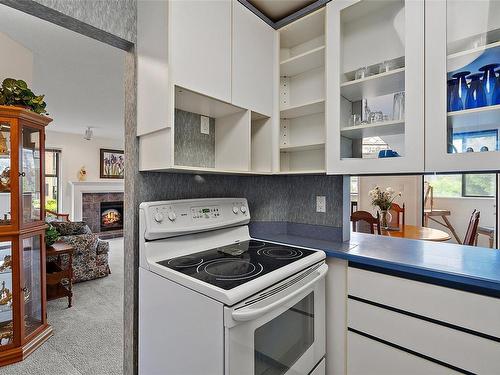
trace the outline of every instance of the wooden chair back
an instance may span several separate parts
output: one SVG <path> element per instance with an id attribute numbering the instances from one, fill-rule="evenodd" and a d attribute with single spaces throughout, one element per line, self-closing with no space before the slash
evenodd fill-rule
<path id="1" fill-rule="evenodd" d="M 391 227 L 404 227 L 405 223 L 405 206 L 404 202 L 402 208 L 399 204 L 395 203 L 392 203 L 390 208 L 389 211 L 392 217 L 390 224 Z"/>
<path id="2" fill-rule="evenodd" d="M 366 211 L 354 211 L 351 215 L 352 228 L 353 232 L 370 233 L 375 235 L 375 226 L 377 231 L 377 234 L 381 235 L 380 216 L 377 211 L 377 217 L 373 217 L 371 213 Z"/>
<path id="3" fill-rule="evenodd" d="M 69 214 L 59 213 L 49 210 L 45 210 L 45 211 L 47 215 L 56 217 L 56 219 L 67 222 L 71 221 L 69 219 Z"/>
<path id="4" fill-rule="evenodd" d="M 430 184 L 430 183 L 426 181 L 424 184 L 424 208 L 430 208 L 431 212 L 433 209 L 433 188 Z"/>
<path id="5" fill-rule="evenodd" d="M 475 244 L 477 233 L 478 226 L 480 217 L 480 211 L 474 210 L 471 216 L 469 223 L 463 243 L 463 245 L 465 245 L 474 246 Z"/>

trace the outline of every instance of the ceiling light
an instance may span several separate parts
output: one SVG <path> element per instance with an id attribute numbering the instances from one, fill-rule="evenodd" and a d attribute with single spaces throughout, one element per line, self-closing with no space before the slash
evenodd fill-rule
<path id="1" fill-rule="evenodd" d="M 93 136 L 93 132 L 91 127 L 88 127 L 85 132 L 84 135 L 84 139 L 87 140 L 91 140 Z"/>

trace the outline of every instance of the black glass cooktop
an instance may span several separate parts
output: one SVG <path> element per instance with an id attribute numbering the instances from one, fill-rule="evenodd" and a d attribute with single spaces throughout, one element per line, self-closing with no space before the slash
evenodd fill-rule
<path id="1" fill-rule="evenodd" d="M 250 240 L 180 257 L 160 261 L 158 264 L 224 289 L 228 290 L 243 284 L 247 282 L 314 253 L 315 251 L 268 243 L 254 240 Z"/>

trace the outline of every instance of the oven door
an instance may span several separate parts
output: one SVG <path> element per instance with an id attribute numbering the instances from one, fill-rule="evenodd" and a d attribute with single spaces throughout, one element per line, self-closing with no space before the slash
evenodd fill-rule
<path id="1" fill-rule="evenodd" d="M 321 263 L 313 266 L 231 308 L 225 308 L 225 375 L 308 375 L 325 355 L 325 277 L 328 267 L 325 263 Z"/>

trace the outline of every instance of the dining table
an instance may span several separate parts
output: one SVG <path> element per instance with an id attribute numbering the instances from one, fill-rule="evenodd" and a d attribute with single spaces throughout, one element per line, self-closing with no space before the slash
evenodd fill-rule
<path id="1" fill-rule="evenodd" d="M 381 229 L 381 234 L 385 236 L 402 238 L 411 239 L 441 242 L 447 241 L 451 239 L 451 236 L 447 232 L 440 230 L 432 228 L 420 226 L 410 225 L 405 225 L 398 228 Z"/>

